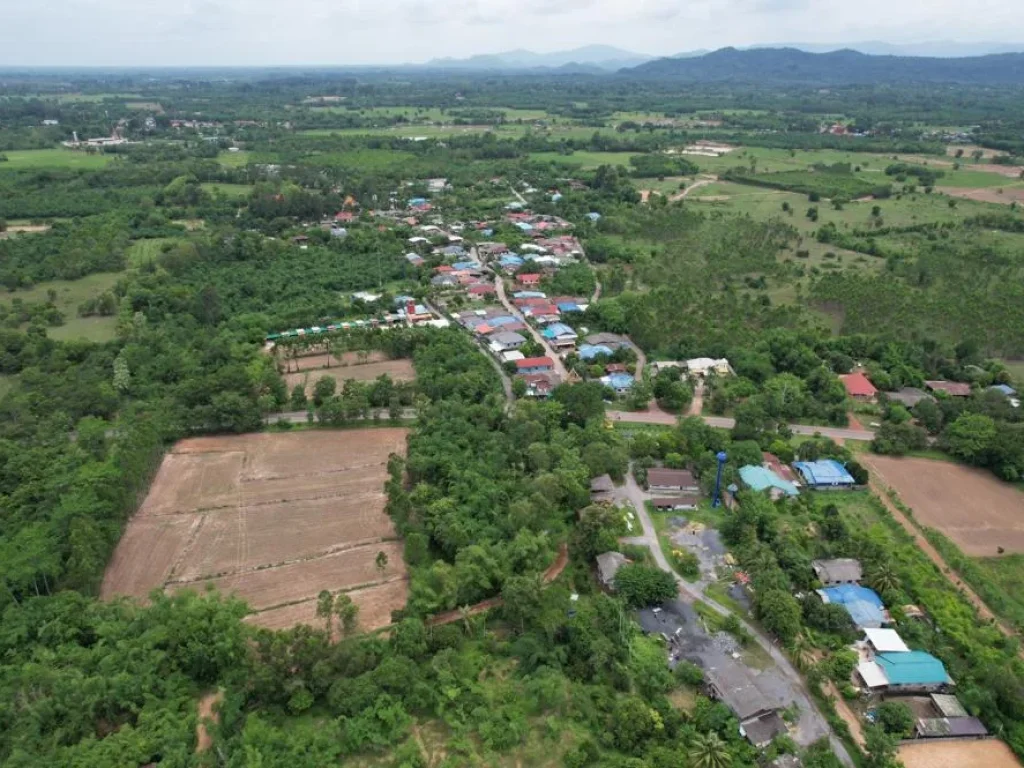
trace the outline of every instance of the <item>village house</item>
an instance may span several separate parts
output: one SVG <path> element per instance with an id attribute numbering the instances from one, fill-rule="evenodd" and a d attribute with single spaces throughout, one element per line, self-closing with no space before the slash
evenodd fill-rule
<path id="1" fill-rule="evenodd" d="M 534 357 L 524 359 L 516 362 L 517 373 L 522 374 L 544 373 L 552 370 L 554 366 L 552 359 L 548 357 Z"/>
<path id="2" fill-rule="evenodd" d="M 725 655 L 720 662 L 705 669 L 705 689 L 709 697 L 723 702 L 733 711 L 740 723 L 740 732 L 756 747 L 766 747 L 777 736 L 789 731 L 778 711 L 780 707 L 758 687 L 756 680 L 747 667 Z"/>
<path id="3" fill-rule="evenodd" d="M 578 335 L 572 328 L 565 324 L 556 322 L 549 325 L 542 331 L 542 336 L 556 349 L 560 350 L 571 349 L 575 347 Z"/>
<path id="4" fill-rule="evenodd" d="M 610 590 L 615 590 L 614 580 L 617 573 L 622 566 L 630 562 L 623 554 L 615 551 L 611 551 L 597 555 L 596 560 L 597 566 L 598 578 L 603 587 Z"/>
<path id="5" fill-rule="evenodd" d="M 651 502 L 655 509 L 662 511 L 687 511 L 697 509 L 701 498 L 699 494 L 693 493 L 680 493 L 678 496 L 653 498 Z"/>
<path id="6" fill-rule="evenodd" d="M 676 491 L 696 493 L 700 491 L 699 484 L 691 471 L 682 469 L 652 468 L 647 471 L 648 487 L 652 493 L 660 493 L 668 491 Z"/>
<path id="7" fill-rule="evenodd" d="M 862 578 L 862 569 L 859 560 L 848 558 L 839 559 L 822 559 L 812 561 L 812 567 L 818 580 L 826 587 L 844 584 L 858 584 Z"/>
<path id="8" fill-rule="evenodd" d="M 934 393 L 941 392 L 951 397 L 969 397 L 971 394 L 971 386 L 967 383 L 936 380 L 925 381 L 925 387 L 930 391 Z"/>
<path id="9" fill-rule="evenodd" d="M 739 469 L 740 480 L 750 489 L 758 492 L 767 491 L 773 500 L 786 496 L 799 496 L 799 491 L 795 484 L 782 478 L 774 471 L 766 467 L 754 465 L 746 465 Z"/>
<path id="10" fill-rule="evenodd" d="M 904 652 L 889 652 L 876 654 L 872 660 L 860 663 L 857 668 L 857 672 L 865 687 L 873 692 L 882 693 L 920 693 L 943 692 L 954 684 L 941 661 L 925 651 L 915 650 Z"/>
<path id="11" fill-rule="evenodd" d="M 816 490 L 834 490 L 853 489 L 857 483 L 843 465 L 832 459 L 826 459 L 810 462 L 794 462 L 793 466 L 801 475 L 805 484 L 810 488 Z"/>
<path id="12" fill-rule="evenodd" d="M 896 391 L 884 393 L 887 399 L 892 402 L 899 403 L 908 408 L 912 408 L 923 400 L 928 400 L 935 401 L 933 397 L 922 389 L 911 387 L 906 387 Z"/>
<path id="13" fill-rule="evenodd" d="M 631 375 L 624 373 L 614 373 L 601 377 L 600 381 L 603 385 L 613 390 L 615 394 L 621 396 L 629 393 L 632 389 L 635 383 L 634 379 Z"/>
<path id="14" fill-rule="evenodd" d="M 615 486 L 610 476 L 606 474 L 593 479 L 590 484 L 591 498 L 592 502 L 608 502 L 612 499 Z"/>
<path id="15" fill-rule="evenodd" d="M 516 378 L 523 380 L 527 387 L 526 394 L 528 397 L 539 398 L 546 398 L 550 396 L 552 392 L 561 382 L 560 377 L 553 372 L 547 372 L 545 373 L 540 373 L 520 375 Z"/>
<path id="16" fill-rule="evenodd" d="M 493 334 L 489 338 L 489 345 L 492 350 L 496 352 L 502 352 L 512 350 L 517 350 L 526 343 L 527 339 L 519 333 L 513 332 L 504 331 Z"/>
<path id="17" fill-rule="evenodd" d="M 537 287 L 541 281 L 542 275 L 535 273 L 528 273 L 524 274 L 516 275 L 516 281 L 519 286 L 524 289 L 528 289 Z"/>
<path id="18" fill-rule="evenodd" d="M 987 729 L 977 718 L 970 716 L 956 696 L 949 694 L 932 693 L 929 697 L 932 716 L 919 718 L 915 726 L 914 738 L 983 738 L 989 735 Z"/>
<path id="19" fill-rule="evenodd" d="M 864 402 L 874 402 L 877 395 L 877 390 L 871 382 L 863 372 L 859 371 L 843 375 L 839 377 L 845 388 L 848 396 L 856 400 Z"/>

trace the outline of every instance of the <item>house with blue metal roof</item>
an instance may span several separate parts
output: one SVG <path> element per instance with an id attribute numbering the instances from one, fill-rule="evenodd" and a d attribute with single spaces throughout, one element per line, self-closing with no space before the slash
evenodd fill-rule
<path id="1" fill-rule="evenodd" d="M 772 470 L 762 466 L 749 465 L 739 468 L 740 479 L 750 488 L 756 491 L 769 491 L 774 498 L 782 494 L 789 496 L 799 496 L 799 491 L 796 486 L 780 477 Z"/>
<path id="2" fill-rule="evenodd" d="M 547 293 L 540 291 L 518 291 L 513 293 L 513 299 L 542 299 L 547 298 Z"/>
<path id="3" fill-rule="evenodd" d="M 793 466 L 801 475 L 810 488 L 818 490 L 847 489 L 855 486 L 856 482 L 843 465 L 832 459 L 826 459 L 812 462 L 794 462 Z"/>
<path id="4" fill-rule="evenodd" d="M 634 379 L 631 375 L 624 373 L 614 373 L 600 378 L 603 385 L 612 389 L 618 395 L 624 395 L 631 391 L 634 384 Z"/>
<path id="5" fill-rule="evenodd" d="M 850 615 L 856 626 L 863 629 L 868 628 L 879 628 L 890 622 L 881 598 L 871 589 L 855 584 L 844 584 L 816 590 L 824 603 L 842 605 Z"/>
<path id="6" fill-rule="evenodd" d="M 564 313 L 575 312 L 582 312 L 583 310 L 577 302 L 573 301 L 557 302 L 556 305 L 560 312 Z"/>
<path id="7" fill-rule="evenodd" d="M 500 316 L 492 317 L 487 319 L 487 324 L 493 327 L 514 324 L 520 321 L 515 317 L 505 315 L 507 316 Z"/>
<path id="8" fill-rule="evenodd" d="M 596 222 L 601 219 L 601 214 L 596 212 L 591 212 L 585 215 L 592 222 Z"/>
<path id="9" fill-rule="evenodd" d="M 594 345 L 584 344 L 579 348 L 578 353 L 579 357 L 585 361 L 591 361 L 602 355 L 610 357 L 614 354 L 612 349 L 604 345 Z"/>

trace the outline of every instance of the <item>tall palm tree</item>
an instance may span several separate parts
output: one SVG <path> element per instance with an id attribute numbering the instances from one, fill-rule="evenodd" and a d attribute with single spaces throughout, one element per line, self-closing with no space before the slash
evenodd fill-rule
<path id="1" fill-rule="evenodd" d="M 890 562 L 887 561 L 876 564 L 869 572 L 868 577 L 868 584 L 879 593 L 884 593 L 898 590 L 899 586 L 899 580 Z"/>
<path id="2" fill-rule="evenodd" d="M 808 637 L 805 633 L 800 633 L 794 639 L 789 647 L 789 651 L 795 667 L 802 672 L 806 672 L 814 662 L 813 649 L 810 641 Z"/>
<path id="3" fill-rule="evenodd" d="M 727 768 L 731 765 L 732 757 L 727 745 L 715 732 L 700 734 L 694 740 L 689 752 L 689 756 L 694 768 Z"/>

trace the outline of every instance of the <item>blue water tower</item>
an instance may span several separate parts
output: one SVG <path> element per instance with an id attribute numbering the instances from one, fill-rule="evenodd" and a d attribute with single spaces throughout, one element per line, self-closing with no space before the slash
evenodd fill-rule
<path id="1" fill-rule="evenodd" d="M 712 506 L 717 509 L 721 504 L 721 489 L 722 473 L 723 467 L 727 460 L 727 455 L 724 451 L 720 451 L 716 456 L 718 462 L 716 479 Z"/>

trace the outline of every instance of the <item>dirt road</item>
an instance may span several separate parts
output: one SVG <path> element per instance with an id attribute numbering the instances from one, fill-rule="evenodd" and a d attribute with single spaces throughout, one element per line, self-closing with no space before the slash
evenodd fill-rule
<path id="1" fill-rule="evenodd" d="M 691 192 L 702 187 L 709 185 L 718 181 L 717 177 L 711 177 L 709 178 L 703 178 L 696 181 L 677 194 L 671 197 L 670 201 L 674 202 L 685 199 Z"/>

